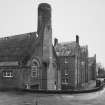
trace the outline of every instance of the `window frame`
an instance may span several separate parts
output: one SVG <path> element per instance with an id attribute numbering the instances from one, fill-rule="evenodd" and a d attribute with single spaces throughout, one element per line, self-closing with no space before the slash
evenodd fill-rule
<path id="1" fill-rule="evenodd" d="M 39 77 L 39 63 L 35 58 L 32 62 L 31 69 L 31 77 Z M 33 64 L 36 63 L 35 65 Z M 35 74 L 34 75 L 34 73 L 35 73 Z"/>
<path id="2" fill-rule="evenodd" d="M 65 68 L 64 73 L 65 76 L 68 75 L 68 70 L 66 69 Z"/>
<path id="3" fill-rule="evenodd" d="M 13 72 L 11 71 L 3 71 L 2 74 L 3 77 L 6 78 L 13 78 Z"/>
<path id="4" fill-rule="evenodd" d="M 69 78 L 65 77 L 62 82 L 62 84 L 67 84 L 65 85 L 69 84 Z"/>

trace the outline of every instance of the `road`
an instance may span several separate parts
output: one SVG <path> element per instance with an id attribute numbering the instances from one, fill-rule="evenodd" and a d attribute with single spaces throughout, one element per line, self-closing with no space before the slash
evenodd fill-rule
<path id="1" fill-rule="evenodd" d="M 49 95 L 45 94 L 41 94 L 29 93 L 13 92 L 0 92 L 0 105 L 36 105 L 37 102 L 37 105 L 105 105 L 105 89 L 102 90 L 102 91 L 91 93 L 76 94 L 74 95 L 62 95 L 58 94 L 60 95 L 47 94 Z"/>

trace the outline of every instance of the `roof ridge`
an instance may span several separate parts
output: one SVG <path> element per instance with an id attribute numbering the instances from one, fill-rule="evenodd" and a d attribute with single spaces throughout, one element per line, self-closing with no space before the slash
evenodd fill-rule
<path id="1" fill-rule="evenodd" d="M 63 42 L 57 43 L 62 45 L 64 44 L 67 44 L 76 43 L 76 41 L 66 41 L 68 42 Z"/>
<path id="2" fill-rule="evenodd" d="M 10 39 L 18 37 L 20 36 L 20 37 L 28 35 L 27 36 L 29 36 L 29 34 L 35 33 L 36 34 L 38 32 L 29 32 L 27 33 L 20 34 L 9 36 L 2 37 L 1 36 L 0 41 L 2 40 L 6 40 L 12 38 Z"/>

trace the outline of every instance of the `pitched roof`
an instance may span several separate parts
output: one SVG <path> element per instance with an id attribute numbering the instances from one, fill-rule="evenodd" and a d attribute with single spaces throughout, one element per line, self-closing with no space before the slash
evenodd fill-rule
<path id="1" fill-rule="evenodd" d="M 0 62 L 5 61 L 17 61 L 24 60 L 28 61 L 27 60 L 30 56 L 30 55 L 34 49 L 33 50 L 33 45 L 35 42 L 37 38 L 36 33 L 37 32 L 29 32 L 31 33 L 27 33 L 13 36 L 8 37 L 0 38 Z"/>
<path id="2" fill-rule="evenodd" d="M 85 46 L 80 46 L 80 48 L 81 54 L 80 52 L 81 56 L 88 56 L 88 46 L 87 45 Z"/>
<path id="3" fill-rule="evenodd" d="M 56 52 L 58 56 L 69 56 L 67 55 L 71 56 L 75 54 L 76 41 L 71 41 L 73 42 L 68 42 L 58 43 L 58 44 L 55 48 Z"/>

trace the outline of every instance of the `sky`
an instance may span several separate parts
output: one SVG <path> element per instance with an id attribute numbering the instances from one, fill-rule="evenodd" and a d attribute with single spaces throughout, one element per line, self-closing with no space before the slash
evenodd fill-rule
<path id="1" fill-rule="evenodd" d="M 51 4 L 52 8 L 52 32 L 53 38 L 58 38 L 59 42 L 63 42 L 74 41 L 76 35 L 79 35 L 80 41 L 80 45 L 88 45 L 89 55 L 90 56 L 94 56 L 95 53 L 96 55 L 97 62 L 100 62 L 105 68 L 105 47 L 104 49 L 105 41 L 105 0 L 0 0 L 0 37 L 3 37 L 8 36 L 21 34 L 29 32 L 33 32 L 37 30 L 37 8 L 39 3 L 44 2 Z"/>

